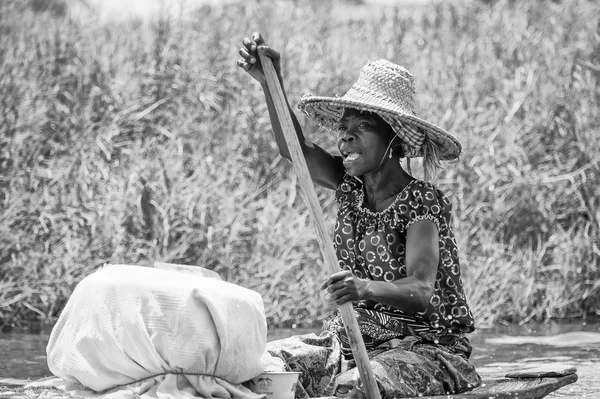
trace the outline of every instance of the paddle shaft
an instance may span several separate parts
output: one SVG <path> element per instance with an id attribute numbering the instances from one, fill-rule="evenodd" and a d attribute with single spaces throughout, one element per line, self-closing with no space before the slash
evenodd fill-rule
<path id="1" fill-rule="evenodd" d="M 317 238 L 324 260 L 324 264 L 332 274 L 340 271 L 338 265 L 337 257 L 334 252 L 333 243 L 324 222 L 324 216 L 307 166 L 283 92 L 271 59 L 259 51 L 259 55 L 267 83 L 267 87 L 272 98 L 284 136 L 300 186 L 305 195 L 305 199 L 312 217 L 317 234 Z M 339 307 L 344 325 L 364 389 L 368 399 L 380 399 L 380 393 L 369 361 L 368 356 L 355 314 L 351 303 L 347 302 Z"/>

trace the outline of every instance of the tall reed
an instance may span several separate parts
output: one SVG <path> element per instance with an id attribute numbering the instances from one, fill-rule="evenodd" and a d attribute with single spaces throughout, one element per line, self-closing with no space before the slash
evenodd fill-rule
<path id="1" fill-rule="evenodd" d="M 222 274 L 226 279 L 262 293 L 270 326 L 316 326 L 334 310 L 318 287 L 325 275 L 309 217 L 288 164 L 277 155 L 271 136 L 267 112 L 260 88 L 235 66 L 240 39 L 258 29 L 282 54 L 286 85 L 291 102 L 307 91 L 317 94 L 344 94 L 367 59 L 386 58 L 414 72 L 418 88 L 419 114 L 455 133 L 464 143 L 464 156 L 438 176 L 436 183 L 451 196 L 468 296 L 481 326 L 500 321 L 518 322 L 599 314 L 600 210 L 599 154 L 600 9 L 593 1 L 437 3 L 417 9 L 379 6 L 353 14 L 320 1 L 247 2 L 219 7 L 204 7 L 181 16 L 160 15 L 150 21 L 134 20 L 113 21 L 75 18 L 56 0 L 56 7 L 31 8 L 31 4 L 8 0 L 0 4 L 0 327 L 53 322 L 79 280 L 105 263 L 151 264 L 154 260 L 206 266 Z M 300 116 L 308 135 L 323 147 L 334 150 L 331 136 Z M 331 192 L 318 191 L 330 224 L 336 208 Z"/>

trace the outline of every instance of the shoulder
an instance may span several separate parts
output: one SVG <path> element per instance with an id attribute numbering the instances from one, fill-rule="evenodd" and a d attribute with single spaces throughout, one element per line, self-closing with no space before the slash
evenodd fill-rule
<path id="1" fill-rule="evenodd" d="M 432 183 L 419 180 L 413 180 L 405 189 L 397 205 L 397 212 L 408 219 L 408 226 L 418 221 L 426 219 L 433 221 L 439 227 L 441 223 L 446 223 L 446 219 L 449 219 L 451 208 L 451 203 L 441 190 L 437 189 Z"/>
<path id="2" fill-rule="evenodd" d="M 414 179 L 407 188 L 406 199 L 412 201 L 414 205 L 431 205 L 436 204 L 443 207 L 450 206 L 450 202 L 444 193 L 430 182 Z"/>

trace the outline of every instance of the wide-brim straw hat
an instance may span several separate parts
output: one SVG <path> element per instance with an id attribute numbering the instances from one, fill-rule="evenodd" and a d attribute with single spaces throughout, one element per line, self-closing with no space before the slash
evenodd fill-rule
<path id="1" fill-rule="evenodd" d="M 458 139 L 443 129 L 434 124 L 416 116 L 414 109 L 415 97 L 415 90 L 414 79 L 411 73 L 403 67 L 382 59 L 366 63 L 362 69 L 356 83 L 342 97 L 324 97 L 307 94 L 300 99 L 298 106 L 307 116 L 315 120 L 322 126 L 329 129 L 334 129 L 339 122 L 346 108 L 351 108 L 375 113 L 382 117 L 392 128 L 405 144 L 405 156 L 410 158 L 424 156 L 428 148 L 426 141 L 430 141 L 438 147 L 438 156 L 440 160 L 453 160 L 458 158 L 462 150 L 462 146 Z"/>

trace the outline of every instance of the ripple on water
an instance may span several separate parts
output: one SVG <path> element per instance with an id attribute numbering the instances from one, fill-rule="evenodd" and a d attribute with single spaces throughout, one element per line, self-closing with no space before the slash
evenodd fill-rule
<path id="1" fill-rule="evenodd" d="M 567 363 L 577 368 L 578 381 L 559 390 L 547 396 L 548 399 L 557 398 L 600 398 L 600 382 L 600 334 L 596 332 L 582 331 L 572 331 L 548 336 L 507 335 L 480 337 L 479 344 L 474 347 L 473 360 L 481 376 L 485 378 L 493 378 L 502 377 L 509 372 L 537 367 L 542 365 L 561 364 Z"/>
<path id="2" fill-rule="evenodd" d="M 487 344 L 498 345 L 516 345 L 529 344 L 544 345 L 556 347 L 593 347 L 600 350 L 600 333 L 596 332 L 582 331 L 574 331 L 548 336 L 523 336 L 519 335 L 515 336 L 503 335 L 504 336 L 486 338 L 485 341 Z"/>

